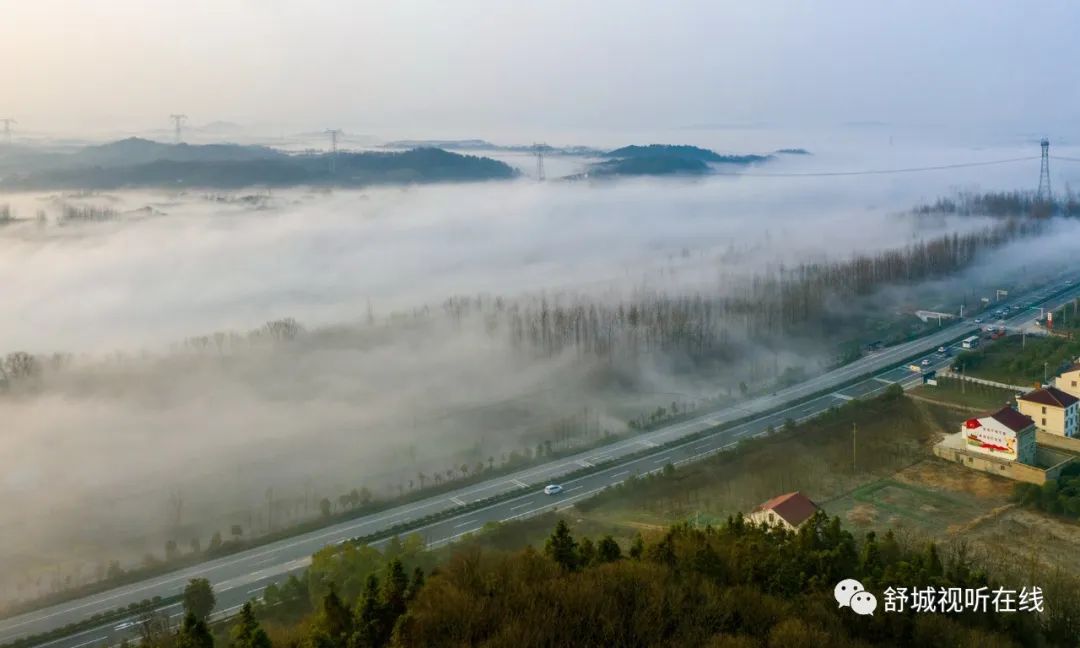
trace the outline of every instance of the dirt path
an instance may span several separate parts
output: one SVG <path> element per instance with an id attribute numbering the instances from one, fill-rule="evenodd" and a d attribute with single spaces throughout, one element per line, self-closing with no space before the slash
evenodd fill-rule
<path id="1" fill-rule="evenodd" d="M 976 413 L 986 411 L 984 409 L 947 402 L 928 398 L 921 396 L 908 393 L 907 397 L 913 400 L 919 401 L 934 405 L 965 412 L 972 412 Z"/>

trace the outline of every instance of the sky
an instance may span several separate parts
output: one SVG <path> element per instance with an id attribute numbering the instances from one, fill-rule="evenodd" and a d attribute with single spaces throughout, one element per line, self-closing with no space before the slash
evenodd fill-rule
<path id="1" fill-rule="evenodd" d="M 0 0 L 0 112 L 28 132 L 69 132 L 163 127 L 170 113 L 186 113 L 194 124 L 229 121 L 278 133 L 335 126 L 358 133 L 464 136 L 511 132 L 526 136 L 556 132 L 759 124 L 801 128 L 870 121 L 912 126 L 1058 131 L 1069 128 L 1080 94 L 1073 80 L 1080 47 L 1072 32 L 1080 20 L 1080 5 L 1068 2 L 942 2 L 910 0 L 901 3 L 737 1 L 546 0 L 542 2 L 411 0 L 380 2 L 365 0 Z"/>

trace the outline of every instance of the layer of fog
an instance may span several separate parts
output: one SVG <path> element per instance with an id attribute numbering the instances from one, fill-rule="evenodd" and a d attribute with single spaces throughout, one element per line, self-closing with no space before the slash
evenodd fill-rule
<path id="1" fill-rule="evenodd" d="M 259 531 L 267 490 L 292 503 L 296 519 L 313 514 L 309 500 L 365 485 L 385 495 L 417 475 L 494 457 L 539 443 L 561 419 L 587 412 L 596 428 L 618 432 L 623 420 L 656 404 L 715 395 L 718 385 L 651 365 L 626 394 L 598 382 L 594 367 L 573 357 L 537 358 L 510 352 L 503 339 L 435 317 L 393 324 L 392 313 L 410 313 L 454 295 L 586 295 L 610 301 L 643 290 L 683 293 L 718 291 L 753 272 L 900 246 L 914 239 L 986 227 L 985 218 L 910 218 L 897 212 L 954 188 L 971 186 L 974 171 L 949 177 L 860 178 L 845 180 L 746 178 L 575 184 L 517 182 L 331 193 L 279 192 L 264 198 L 223 202 L 198 195 L 125 193 L 103 196 L 3 196 L 22 220 L 0 228 L 1 351 L 74 352 L 70 367 L 48 375 L 40 390 L 0 400 L 0 496 L 17 504 L 0 511 L 0 563 L 28 565 L 28 574 L 71 574 L 71 565 L 113 559 L 136 560 L 147 550 L 160 555 L 164 539 L 202 538 L 235 522 Z M 1023 268 L 1029 279 L 1067 255 L 1076 226 L 1065 222 L 1044 239 L 1018 242 L 957 281 L 988 285 Z M 269 319 L 293 316 L 314 333 L 285 348 L 255 344 L 222 352 L 171 346 L 193 335 L 254 329 Z M 107 206 L 119 215 L 110 222 L 58 225 L 59 203 Z M 1017 169 L 990 168 L 991 186 L 1019 186 Z M 167 503 L 177 493 L 186 501 L 179 522 Z M 825 162 L 798 159 L 778 168 L 812 168 Z M 12 574 L 2 585 L 8 590 L 23 574 Z"/>

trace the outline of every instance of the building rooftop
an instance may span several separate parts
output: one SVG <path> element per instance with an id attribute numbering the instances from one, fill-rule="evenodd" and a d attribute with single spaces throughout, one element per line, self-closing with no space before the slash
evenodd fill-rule
<path id="1" fill-rule="evenodd" d="M 1047 387 L 1038 389 L 1019 397 L 1020 400 L 1061 408 L 1065 408 L 1077 403 L 1080 399 L 1054 387 Z"/>
<path id="2" fill-rule="evenodd" d="M 1010 429 L 1014 432 L 1019 432 L 1029 427 L 1034 425 L 1034 421 L 1029 417 L 1008 406 L 1007 406 L 989 416 Z"/>
<path id="3" fill-rule="evenodd" d="M 760 505 L 752 511 L 756 512 L 766 510 L 770 510 L 779 516 L 792 526 L 798 526 L 811 517 L 819 510 L 818 506 L 805 496 L 796 491 L 775 497 Z"/>

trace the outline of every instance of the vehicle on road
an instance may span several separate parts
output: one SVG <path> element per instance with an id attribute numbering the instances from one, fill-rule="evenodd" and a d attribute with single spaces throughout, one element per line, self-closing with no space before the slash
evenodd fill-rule
<path id="1" fill-rule="evenodd" d="M 980 341 L 979 336 L 971 336 L 964 339 L 961 343 L 962 348 L 967 349 L 973 349 L 978 347 Z"/>
<path id="2" fill-rule="evenodd" d="M 946 347 L 942 346 L 938 346 L 937 353 L 941 354 L 945 354 L 947 352 Z"/>
<path id="3" fill-rule="evenodd" d="M 558 484 L 549 484 L 543 490 L 544 494 L 550 496 L 559 494 L 563 491 L 563 487 Z"/>
<path id="4" fill-rule="evenodd" d="M 929 366 L 931 363 L 930 359 L 924 359 L 921 361 L 921 365 L 925 367 L 925 366 Z"/>
<path id="5" fill-rule="evenodd" d="M 982 319 L 980 318 L 974 318 L 973 321 L 976 324 L 980 324 L 982 323 Z"/>
<path id="6" fill-rule="evenodd" d="M 114 632 L 119 632 L 130 628 L 136 625 L 134 621 L 129 620 L 120 623 L 113 628 Z"/>

